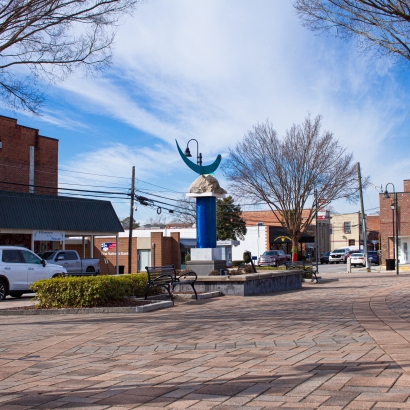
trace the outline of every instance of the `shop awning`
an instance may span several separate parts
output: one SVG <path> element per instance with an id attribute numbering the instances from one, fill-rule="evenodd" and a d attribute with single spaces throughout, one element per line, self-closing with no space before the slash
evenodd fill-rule
<path id="1" fill-rule="evenodd" d="M 291 243 L 291 239 L 288 232 L 285 228 L 282 227 L 270 226 L 269 231 L 271 243 Z M 304 233 L 298 242 L 301 243 L 311 243 L 315 242 L 315 237 L 311 235 Z"/>
<path id="2" fill-rule="evenodd" d="M 124 231 L 120 222 L 110 201 L 95 200 L 60 196 L 34 194 L 4 191 L 0 191 L 0 229 L 18 229 L 37 230 L 70 231 L 94 233 L 116 233 Z"/>

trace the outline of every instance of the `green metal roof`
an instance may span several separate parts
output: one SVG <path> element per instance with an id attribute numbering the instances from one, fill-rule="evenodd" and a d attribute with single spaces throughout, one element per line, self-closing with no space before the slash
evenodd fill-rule
<path id="1" fill-rule="evenodd" d="M 122 226 L 116 214 L 110 201 L 94 200 L 61 196 L 43 195 L 4 191 L 0 191 L 0 229 L 29 229 L 71 231 L 94 232 L 112 233 L 123 232 Z"/>

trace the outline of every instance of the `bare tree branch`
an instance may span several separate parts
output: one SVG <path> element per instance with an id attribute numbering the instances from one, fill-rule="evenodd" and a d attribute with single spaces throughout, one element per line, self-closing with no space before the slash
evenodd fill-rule
<path id="1" fill-rule="evenodd" d="M 402 57 L 410 61 L 410 0 L 294 0 L 293 3 L 304 26 L 313 31 L 326 32 L 342 38 L 357 37 L 358 45 L 366 52 L 371 51 L 397 59 Z"/>
<path id="2" fill-rule="evenodd" d="M 115 30 L 119 20 L 124 14 L 132 12 L 141 0 L 0 0 L 0 92 L 3 102 L 13 109 L 22 108 L 35 113 L 39 112 L 43 98 L 37 87 L 37 78 L 41 77 L 53 82 L 63 80 L 75 70 L 81 67 L 90 73 L 100 70 L 110 64 Z M 30 80 L 20 80 L 21 70 L 16 70 L 20 66 L 26 67 L 31 71 Z"/>
<path id="3" fill-rule="evenodd" d="M 340 198 L 357 200 L 357 183 L 356 166 L 353 162 L 352 154 L 347 153 L 331 133 L 326 131 L 321 134 L 321 115 L 312 120 L 309 115 L 301 125 L 293 125 L 284 138 L 279 139 L 272 125 L 267 121 L 254 127 L 234 149 L 230 151 L 229 156 L 222 168 L 229 182 L 231 191 L 238 195 L 250 198 L 256 202 L 265 202 L 272 211 L 277 211 L 280 216 L 282 225 L 289 231 L 294 248 L 306 228 L 311 224 L 317 210 Z M 306 215 L 306 206 L 311 200 L 316 188 L 320 204 L 313 204 Z"/>

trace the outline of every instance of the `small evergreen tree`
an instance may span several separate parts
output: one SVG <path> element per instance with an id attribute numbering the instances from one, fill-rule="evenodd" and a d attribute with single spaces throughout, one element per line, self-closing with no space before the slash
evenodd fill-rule
<path id="1" fill-rule="evenodd" d="M 236 240 L 241 239 L 242 241 L 247 231 L 245 222 L 242 218 L 242 212 L 239 205 L 235 205 L 232 196 L 227 197 L 222 199 L 218 199 L 216 204 L 217 220 L 216 224 L 217 226 L 217 240 Z"/>

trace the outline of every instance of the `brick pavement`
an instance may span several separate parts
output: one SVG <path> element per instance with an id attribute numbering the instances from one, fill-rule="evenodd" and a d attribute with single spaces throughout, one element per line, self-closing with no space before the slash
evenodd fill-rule
<path id="1" fill-rule="evenodd" d="M 127 409 L 139 407 L 146 409 L 276 409 L 410 409 L 410 274 L 356 272 L 351 274 L 342 273 L 338 282 L 305 285 L 303 290 L 256 297 L 227 297 L 198 301 L 178 302 L 174 308 L 138 315 L 105 314 L 101 315 L 28 316 L 1 317 L 0 341 L 0 410 L 9 409 Z"/>

